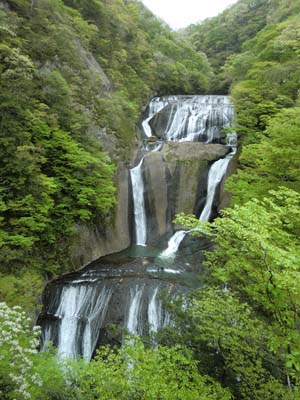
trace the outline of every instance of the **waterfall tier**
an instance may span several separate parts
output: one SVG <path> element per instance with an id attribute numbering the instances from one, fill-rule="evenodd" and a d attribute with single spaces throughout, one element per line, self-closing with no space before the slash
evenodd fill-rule
<path id="1" fill-rule="evenodd" d="M 221 139 L 223 129 L 231 126 L 233 121 L 233 107 L 228 96 L 222 96 L 218 95 L 212 96 L 198 96 L 167 96 L 154 98 L 150 103 L 148 116 L 146 120 L 143 124 L 144 133 L 146 137 L 156 136 L 158 138 L 168 141 L 198 141 L 206 143 L 218 143 Z"/>
<path id="2" fill-rule="evenodd" d="M 136 237 L 136 244 L 141 245 L 145 245 L 146 243 L 147 228 L 146 223 L 146 214 L 144 202 L 144 183 L 142 173 L 142 169 L 143 157 L 139 164 L 134 168 L 130 170 L 132 186 L 133 197 L 134 209 L 135 231 Z"/>
<path id="3" fill-rule="evenodd" d="M 60 356 L 70 358 L 75 358 L 79 355 L 83 356 L 86 360 L 90 360 L 98 344 L 109 342 L 113 336 L 115 341 L 122 342 L 124 331 L 115 332 L 110 330 L 110 326 L 116 325 L 133 334 L 148 334 L 156 331 L 168 324 L 170 317 L 160 297 L 162 289 L 169 293 L 170 299 L 174 297 L 178 289 L 173 284 L 169 283 L 167 277 L 168 273 L 151 263 L 149 259 L 126 261 L 126 255 L 121 264 L 118 258 L 111 256 L 102 259 L 80 272 L 71 274 L 62 281 L 58 280 L 51 285 L 44 295 L 44 310 L 40 317 L 40 323 L 43 329 L 42 348 L 51 340 L 56 347 Z"/>

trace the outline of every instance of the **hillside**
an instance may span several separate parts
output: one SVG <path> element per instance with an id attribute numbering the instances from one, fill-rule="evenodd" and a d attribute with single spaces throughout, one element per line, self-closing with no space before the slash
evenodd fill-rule
<path id="1" fill-rule="evenodd" d="M 300 244 L 300 0 L 241 0 L 216 17 L 177 33 L 172 32 L 137 0 L 0 0 L 0 398 L 4 400 L 104 400 L 300 400 Z M 103 236 L 119 214 L 126 223 L 128 238 L 134 245 L 125 251 L 95 260 L 83 269 L 70 274 L 71 246 L 84 247 L 74 233 L 79 226 Z M 132 149 L 136 149 L 138 128 L 142 112 L 149 129 L 149 141 L 135 165 L 130 164 Z M 118 201 L 117 180 L 122 180 L 124 202 Z M 231 198 L 231 206 L 220 211 L 220 198 Z M 151 135 L 155 130 L 158 138 L 170 141 L 161 148 Z M 42 302 L 44 307 L 37 320 L 43 329 L 32 327 Z M 147 101 L 154 95 L 164 95 L 159 99 L 154 98 L 145 111 Z M 200 218 L 208 203 L 210 207 L 206 218 Z M 214 143 L 225 139 L 226 132 L 233 142 Z M 87 233 L 88 246 L 96 244 Z M 192 136 L 203 143 L 188 142 Z M 107 241 L 120 240 L 107 234 Z M 142 233 L 138 239 L 137 226 Z"/>
<path id="2" fill-rule="evenodd" d="M 298 131 L 300 75 L 299 48 L 300 16 L 300 1 L 258 1 L 241 0 L 221 14 L 199 25 L 194 25 L 188 28 L 186 33 L 196 48 L 206 53 L 215 73 L 217 85 L 212 90 L 230 91 L 236 109 L 236 128 L 244 145 L 240 161 L 240 171 L 227 186 L 233 197 L 234 202 L 241 204 L 253 198 L 261 198 L 267 195 L 269 190 L 284 186 L 299 191 L 299 138 Z M 284 132 L 280 129 L 280 125 L 284 126 Z"/>
<path id="3" fill-rule="evenodd" d="M 228 90 L 232 81 L 230 76 L 224 73 L 224 65 L 234 56 L 243 52 L 245 42 L 253 38 L 268 25 L 273 25 L 285 20 L 290 16 L 299 14 L 300 10 L 300 2 L 297 0 L 289 0 L 285 1 L 281 0 L 268 1 L 264 0 L 240 0 L 235 4 L 216 17 L 208 19 L 202 23 L 189 26 L 182 33 L 193 45 L 199 51 L 205 52 L 216 74 L 216 78 L 212 85 L 211 90 L 221 93 Z"/>
<path id="4" fill-rule="evenodd" d="M 0 96 L 1 212 L 1 274 L 13 273 L 9 290 L 2 288 L 9 298 L 13 297 L 13 288 L 24 271 L 35 270 L 38 282 L 40 274 L 51 276 L 68 268 L 68 247 L 74 224 L 80 222 L 91 224 L 96 220 L 103 226 L 109 223 L 115 205 L 114 164 L 128 159 L 140 113 L 151 95 L 167 92 L 175 93 L 205 92 L 208 88 L 211 71 L 205 56 L 194 51 L 188 43 L 181 40 L 137 1 L 108 1 L 12 0 L 0 2 L 0 66 L 1 78 Z M 112 161 L 103 150 L 108 151 Z"/>

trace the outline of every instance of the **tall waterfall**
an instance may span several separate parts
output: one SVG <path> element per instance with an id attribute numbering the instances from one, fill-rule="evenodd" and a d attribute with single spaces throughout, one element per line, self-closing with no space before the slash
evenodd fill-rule
<path id="1" fill-rule="evenodd" d="M 139 164 L 134 168 L 130 170 L 131 177 L 133 198 L 134 208 L 134 213 L 136 240 L 136 244 L 144 246 L 146 243 L 147 231 L 146 218 L 146 214 L 144 200 L 144 183 L 142 173 L 142 169 L 143 157 Z"/>
<path id="2" fill-rule="evenodd" d="M 156 97 L 150 101 L 148 109 L 148 116 L 142 123 L 144 133 L 148 139 L 153 136 L 152 130 L 149 122 L 163 110 L 168 116 L 168 120 L 164 128 L 165 132 L 163 139 L 167 141 L 200 141 L 207 143 L 217 142 L 220 138 L 220 133 L 223 128 L 231 126 L 233 118 L 233 107 L 228 96 L 220 96 L 213 95 L 209 96 L 172 96 Z M 134 168 L 130 170 L 133 194 L 136 244 L 144 246 L 147 241 L 147 218 L 145 209 L 144 192 L 145 183 L 143 179 L 142 166 L 144 158 L 143 157 L 139 164 Z M 181 234 L 174 237 L 169 241 L 168 248 L 165 252 L 164 257 L 176 253 L 179 246 L 185 235 Z M 162 145 L 158 144 L 150 151 L 160 151 Z"/>
<path id="3" fill-rule="evenodd" d="M 233 107 L 228 96 L 165 96 L 152 99 L 142 125 L 144 138 L 143 157 L 138 164 L 130 170 L 134 208 L 135 244 L 143 247 L 132 247 L 119 254 L 114 254 L 98 259 L 80 271 L 68 275 L 49 284 L 44 295 L 44 306 L 39 323 L 42 325 L 41 347 L 45 349 L 47 341 L 52 341 L 61 357 L 74 358 L 79 355 L 90 361 L 99 343 L 123 343 L 123 327 L 131 333 L 142 335 L 154 333 L 171 323 L 171 317 L 161 299 L 161 294 L 164 289 L 172 300 L 178 291 L 187 291 L 197 282 L 196 274 L 199 272 L 199 253 L 194 261 L 193 255 L 185 255 L 184 260 L 174 257 L 182 241 L 189 231 L 179 230 L 169 240 L 167 249 L 161 252 L 161 238 L 170 232 L 172 217 L 187 199 L 182 196 L 178 202 L 174 200 L 177 193 L 187 193 L 178 189 L 183 181 L 189 178 L 189 169 L 177 171 L 177 159 L 169 164 L 167 158 L 170 148 L 177 149 L 172 153 L 182 157 L 182 146 L 189 149 L 199 146 L 199 153 L 205 154 L 196 168 L 195 185 L 191 187 L 193 191 L 197 186 L 200 175 L 202 180 L 194 200 L 187 206 L 199 210 L 199 205 L 205 203 L 199 219 L 201 221 L 210 221 L 213 205 L 216 202 L 217 189 L 224 177 L 231 159 L 236 150 L 237 138 L 234 132 L 226 135 L 221 130 L 233 124 Z M 156 164 L 156 169 L 143 173 L 143 169 L 151 168 L 151 159 L 162 164 Z M 119 325 L 122 329 L 119 333 L 112 333 L 111 325 Z M 164 169 L 163 179 L 161 169 L 157 165 L 162 165 Z M 161 237 L 155 239 L 156 231 Z M 180 142 L 202 142 L 180 144 Z M 198 152 L 194 157 L 198 163 Z M 160 151 L 160 154 L 146 154 Z M 233 150 L 227 155 L 229 147 Z M 149 176 L 150 183 L 144 177 Z M 157 218 L 157 209 L 161 212 Z"/>

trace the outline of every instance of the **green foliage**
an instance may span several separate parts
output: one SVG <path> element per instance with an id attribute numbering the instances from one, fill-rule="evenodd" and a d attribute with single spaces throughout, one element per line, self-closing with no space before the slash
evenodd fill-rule
<path id="1" fill-rule="evenodd" d="M 159 347 L 155 349 L 146 349 L 138 338 L 124 344 L 121 349 L 116 352 L 104 347 L 100 350 L 96 359 L 92 361 L 80 379 L 81 385 L 80 390 L 82 398 L 86 399 L 129 400 L 154 400 L 159 399 L 166 400 L 211 399 L 230 400 L 230 395 L 210 378 L 199 376 L 195 362 L 191 360 L 187 351 L 183 348 L 177 347 L 171 348 Z"/>
<path id="2" fill-rule="evenodd" d="M 259 139 L 259 135 L 266 127 L 268 122 L 280 109 L 293 106 L 297 100 L 298 96 L 300 71 L 299 66 L 299 17 L 293 17 L 279 24 L 269 25 L 252 39 L 244 44 L 244 52 L 236 57 L 230 58 L 224 69 L 237 81 L 232 90 L 232 97 L 236 107 L 238 124 L 238 128 L 241 133 L 246 134 L 245 143 L 255 143 Z"/>
<path id="3" fill-rule="evenodd" d="M 42 279 L 39 273 L 32 270 L 28 270 L 20 274 L 14 275 L 0 274 L 0 298 L 4 300 L 7 304 L 7 305 L 11 307 L 16 304 L 22 304 L 22 308 L 27 314 L 32 313 L 33 307 L 38 311 L 38 301 L 39 303 L 38 294 L 43 290 L 44 286 Z M 32 318 L 34 316 L 31 314 Z"/>
<path id="4" fill-rule="evenodd" d="M 0 236 L 3 249 L 1 254 L 2 272 L 14 271 L 20 266 L 31 266 L 42 267 L 37 263 L 38 253 L 51 249 L 49 256 L 45 255 L 45 263 L 43 269 L 50 272 L 57 272 L 57 266 L 51 262 L 57 263 L 60 259 L 57 251 L 67 251 L 62 241 L 72 234 L 74 224 L 79 221 L 91 221 L 95 215 L 106 216 L 114 204 L 114 190 L 112 182 L 113 168 L 106 155 L 104 155 L 96 144 L 93 155 L 74 140 L 71 135 L 55 128 L 50 128 L 46 122 L 46 115 L 41 112 L 32 113 L 27 111 L 24 116 L 23 125 L 16 125 L 15 130 L 10 126 L 6 126 L 13 134 L 8 138 L 11 153 L 9 158 L 3 157 L 1 174 L 3 185 L 1 192 L 1 208 L 2 214 L 0 222 L 1 230 Z M 7 140 L 6 135 L 1 142 L 4 155 Z M 60 250 L 56 245 L 60 240 Z"/>
<path id="5" fill-rule="evenodd" d="M 291 16 L 299 14 L 300 6 L 299 0 L 278 0 L 274 1 L 256 0 L 241 0 L 216 17 L 206 20 L 202 24 L 192 25 L 185 30 L 184 35 L 190 39 L 196 49 L 205 53 L 214 69 L 216 75 L 216 79 L 212 81 L 211 89 L 216 92 L 221 93 L 228 91 L 230 84 L 238 79 L 236 72 L 233 74 L 229 72 L 227 63 L 232 64 L 233 59 L 237 68 L 240 69 L 240 61 L 246 61 L 244 56 L 246 53 L 242 51 L 246 49 L 251 51 L 251 66 L 257 54 L 260 50 L 266 55 L 271 53 L 272 57 L 278 52 L 276 48 L 272 46 L 272 40 L 276 34 L 273 30 L 279 22 Z M 260 42 L 260 48 L 253 48 L 253 44 L 256 43 L 257 37 Z M 263 34 L 266 45 L 265 47 L 260 38 L 261 32 L 265 32 Z M 295 36 L 291 41 L 290 46 L 296 45 Z M 282 52 L 287 53 L 287 49 L 281 48 Z M 240 58 L 242 53 L 243 59 Z M 224 64 L 226 67 L 224 71 Z"/>
<path id="6" fill-rule="evenodd" d="M 40 327 L 30 327 L 31 319 L 27 317 L 25 312 L 18 307 L 9 308 L 5 303 L 0 303 L 0 391 L 1 399 L 6 400 L 18 399 L 22 400 L 26 399 L 41 400 L 60 400 L 79 399 L 76 383 L 77 370 L 83 368 L 82 364 L 78 362 L 76 366 L 69 362 L 62 361 L 57 358 L 52 351 L 38 353 L 37 348 L 39 343 Z"/>
<path id="7" fill-rule="evenodd" d="M 200 364 L 200 372 L 207 373 L 213 376 L 224 385 L 230 388 L 235 398 L 244 399 L 283 399 L 286 392 L 282 384 L 272 374 L 276 375 L 280 360 L 274 358 L 269 350 L 271 340 L 270 335 L 264 324 L 254 317 L 252 311 L 246 304 L 242 304 L 228 292 L 223 292 L 212 288 L 199 290 L 192 296 L 192 303 L 187 316 L 188 321 L 192 321 L 191 342 Z M 278 365 L 272 365 L 275 360 Z"/>
<path id="8" fill-rule="evenodd" d="M 14 399 L 18 399 L 22 400 L 31 398 L 30 391 L 30 386 L 41 386 L 42 382 L 39 374 L 34 372 L 32 359 L 33 355 L 37 353 L 38 337 L 40 333 L 39 327 L 32 332 L 29 326 L 30 320 L 24 312 L 19 311 L 19 308 L 15 307 L 11 309 L 4 303 L 0 303 L 0 356 L 1 360 L 0 367 L 0 391 L 1 399 L 5 400 Z"/>
<path id="9" fill-rule="evenodd" d="M 283 186 L 299 191 L 299 176 L 297 171 L 299 163 L 298 136 L 299 129 L 298 116 L 300 81 L 299 54 L 299 17 L 300 1 L 280 0 L 274 2 L 260 1 L 251 2 L 242 0 L 216 18 L 191 28 L 197 41 L 197 31 L 203 39 L 210 58 L 216 57 L 216 68 L 220 68 L 219 82 L 223 79 L 228 83 L 232 83 L 231 94 L 236 113 L 236 128 L 243 146 L 238 174 L 229 180 L 227 190 L 231 192 L 234 204 L 242 204 L 253 198 L 262 198 L 268 195 L 268 191 Z M 214 49 L 212 39 L 215 35 L 220 36 L 218 51 Z M 237 34 L 237 41 L 230 40 L 227 48 L 228 35 L 232 35 Z M 220 49 L 227 49 L 223 57 Z M 232 30 L 232 25 L 237 24 L 237 29 Z M 247 35 L 243 34 L 248 31 L 253 33 Z M 294 107 L 290 112 L 284 110 Z M 255 29 L 251 30 L 257 22 Z"/>
<path id="10" fill-rule="evenodd" d="M 262 198 L 268 194 L 268 190 L 276 189 L 280 186 L 284 186 L 300 192 L 300 176 L 299 172 L 300 158 L 300 112 L 299 108 L 283 109 L 270 121 L 265 133 L 259 143 L 249 145 L 244 147 L 242 154 L 240 158 L 241 168 L 236 175 L 230 178 L 226 185 L 227 189 L 233 194 L 233 201 L 236 203 L 244 203 L 253 198 Z"/>
<path id="11" fill-rule="evenodd" d="M 16 307 L 11 309 L 4 303 L 0 303 L 0 393 L 3 400 L 15 399 L 72 400 L 106 399 L 143 400 L 174 400 L 178 399 L 185 400 L 203 399 L 208 400 L 227 400 L 231 398 L 230 394 L 212 379 L 198 374 L 197 363 L 191 359 L 188 350 L 178 346 L 173 348 L 159 347 L 155 349 L 146 349 L 139 338 L 130 338 L 121 349 L 115 350 L 104 347 L 100 349 L 96 358 L 87 364 L 79 360 L 75 361 L 58 360 L 51 349 L 45 352 L 37 353 L 36 347 L 38 343 L 39 328 L 35 327 L 31 330 L 29 326 L 30 319 L 26 318 L 25 313 L 20 311 Z"/>
<path id="12" fill-rule="evenodd" d="M 299 398 L 299 288 L 298 280 L 300 255 L 299 248 L 299 164 L 299 88 L 299 19 L 300 1 L 250 1 L 242 0 L 218 17 L 190 28 L 189 34 L 197 48 L 206 51 L 219 80 L 213 84 L 213 90 L 224 90 L 231 84 L 231 93 L 236 112 L 236 127 L 243 145 L 238 173 L 230 178 L 225 187 L 232 195 L 234 208 L 224 211 L 221 218 L 211 224 L 201 224 L 191 216 L 179 216 L 177 222 L 182 223 L 196 235 L 207 233 L 215 244 L 214 250 L 206 254 L 206 278 L 208 285 L 226 285 L 228 291 L 202 290 L 195 293 L 186 313 L 177 310 L 181 337 L 193 349 L 196 357 L 200 362 L 200 370 L 229 386 L 235 398 L 280 399 Z M 173 333 L 174 342 L 182 340 Z"/>
<path id="13" fill-rule="evenodd" d="M 216 17 L 205 21 L 202 24 L 190 26 L 185 33 L 190 39 L 197 50 L 202 51 L 206 54 L 218 78 L 212 82 L 212 90 L 221 93 L 228 90 L 230 82 L 223 73 L 222 67 L 227 59 L 233 54 L 239 53 L 242 47 L 243 42 L 252 37 L 266 25 L 267 12 L 270 7 L 268 2 L 259 0 L 253 1 L 243 0 Z"/>
<path id="14" fill-rule="evenodd" d="M 300 252 L 298 237 L 300 232 L 299 215 L 300 197 L 298 193 L 282 187 L 280 190 L 271 192 L 271 198 L 267 198 L 260 202 L 256 200 L 250 201 L 243 206 L 223 211 L 223 216 L 210 225 L 206 225 L 206 232 L 217 245 L 213 252 L 208 252 L 206 264 L 210 272 L 210 282 L 221 283 L 228 285 L 230 291 L 242 301 L 251 304 L 258 316 L 269 323 L 272 335 L 269 349 L 276 352 L 276 356 L 284 359 L 288 372 L 281 367 L 283 373 L 289 373 L 294 379 L 294 384 L 298 386 L 299 382 L 299 328 L 298 323 L 300 307 L 299 298 L 300 288 L 297 277 L 299 272 Z M 192 224 L 188 218 L 188 225 Z"/>
<path id="15" fill-rule="evenodd" d="M 292 352 L 296 353 L 299 351 L 298 344 L 299 333 L 298 329 L 299 301 L 300 288 L 297 280 L 300 252 L 298 239 L 300 230 L 299 221 L 299 212 L 300 198 L 298 193 L 283 188 L 277 192 L 271 192 L 272 198 L 261 202 L 251 201 L 240 207 L 224 212 L 225 218 L 217 220 L 213 225 L 211 234 L 214 241 L 219 245 L 213 253 L 208 254 L 208 264 L 213 270 L 213 275 L 222 281 L 228 283 L 234 292 L 254 306 L 260 312 L 267 316 L 276 328 L 276 332 L 282 338 L 280 344 L 284 349 L 286 356 Z M 298 374 L 298 368 L 295 364 L 293 374 Z"/>
<path id="16" fill-rule="evenodd" d="M 0 3 L 0 182 L 0 258 L 2 278 L 13 289 L 10 297 L 4 289 L 1 296 L 12 304 L 12 299 L 18 299 L 17 286 L 23 294 L 21 280 L 27 281 L 25 271 L 38 271 L 43 275 L 49 276 L 68 270 L 68 247 L 76 223 L 108 225 L 115 205 L 115 191 L 113 182 L 114 168 L 97 138 L 103 138 L 103 145 L 117 161 L 128 158 L 129 147 L 134 137 L 139 116 L 147 98 L 156 93 L 186 93 L 206 90 L 211 72 L 205 56 L 194 51 L 189 44 L 173 33 L 138 1 L 64 0 L 10 0 L 7 7 Z M 12 281 L 12 273 L 16 274 L 16 281 Z"/>

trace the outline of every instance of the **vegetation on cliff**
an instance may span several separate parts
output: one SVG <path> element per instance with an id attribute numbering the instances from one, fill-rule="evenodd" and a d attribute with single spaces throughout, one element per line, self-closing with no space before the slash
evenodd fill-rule
<path id="1" fill-rule="evenodd" d="M 75 224 L 82 223 L 107 225 L 113 213 L 115 202 L 114 163 L 127 158 L 142 108 L 152 94 L 169 92 L 174 93 L 206 92 L 211 71 L 205 56 L 193 50 L 187 42 L 182 41 L 137 1 L 112 1 L 10 0 L 0 2 L 0 183 L 0 246 L 0 296 L 11 304 L 18 303 L 26 291 L 28 281 L 26 273 L 30 270 L 37 290 L 42 286 L 41 276 L 51 276 L 69 269 L 68 248 Z M 28 300 L 27 307 L 34 306 L 31 296 L 25 296 Z M 113 162 L 104 151 L 108 150 Z"/>

